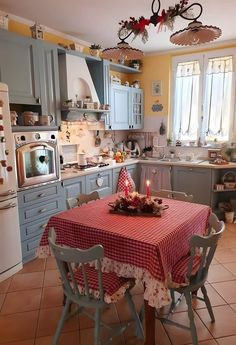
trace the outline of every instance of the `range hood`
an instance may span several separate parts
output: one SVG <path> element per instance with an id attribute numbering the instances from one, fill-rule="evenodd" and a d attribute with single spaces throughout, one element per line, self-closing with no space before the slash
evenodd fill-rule
<path id="1" fill-rule="evenodd" d="M 62 106 L 63 108 L 63 102 L 71 99 L 72 101 L 83 100 L 89 96 L 92 102 L 100 102 L 94 85 L 86 62 L 85 58 L 70 54 L 60 54 L 59 57 L 59 67 L 60 89 L 60 93 Z M 74 117 L 76 117 L 74 112 L 73 110 Z M 81 116 L 81 110 L 80 113 Z M 79 116 L 79 114 L 76 115 Z"/>

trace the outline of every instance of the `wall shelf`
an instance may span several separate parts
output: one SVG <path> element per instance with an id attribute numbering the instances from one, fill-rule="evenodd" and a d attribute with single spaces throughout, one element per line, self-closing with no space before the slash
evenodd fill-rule
<path id="1" fill-rule="evenodd" d="M 12 132 L 33 132 L 38 131 L 36 132 L 45 131 L 58 131 L 58 126 L 12 126 Z"/>
<path id="2" fill-rule="evenodd" d="M 131 67 L 125 65 L 113 63 L 114 62 L 110 62 L 110 70 L 113 71 L 123 73 L 128 73 L 133 74 L 138 73 L 142 73 L 141 71 Z"/>

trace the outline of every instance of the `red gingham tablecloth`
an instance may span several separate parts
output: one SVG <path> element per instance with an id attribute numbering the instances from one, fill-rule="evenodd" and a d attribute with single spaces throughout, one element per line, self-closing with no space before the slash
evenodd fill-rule
<path id="1" fill-rule="evenodd" d="M 113 271 L 123 277 L 133 277 L 145 283 L 145 292 L 144 297 L 151 306 L 160 307 L 169 303 L 167 284 L 171 270 L 182 256 L 188 253 L 190 237 L 194 234 L 203 234 L 206 228 L 210 210 L 209 206 L 168 199 L 163 199 L 163 203 L 170 205 L 161 217 L 132 216 L 109 213 L 110 208 L 107 204 L 115 199 L 118 195 L 114 195 L 98 200 L 74 209 L 68 210 L 51 217 L 41 239 L 37 253 L 40 258 L 50 255 L 48 244 L 48 231 L 50 227 L 54 227 L 57 234 L 57 244 L 85 249 L 99 243 L 104 246 L 105 254 L 103 262 L 103 271 Z"/>

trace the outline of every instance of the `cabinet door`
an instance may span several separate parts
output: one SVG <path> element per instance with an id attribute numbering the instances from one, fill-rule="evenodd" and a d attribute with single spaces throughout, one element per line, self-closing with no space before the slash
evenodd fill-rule
<path id="1" fill-rule="evenodd" d="M 0 81 L 6 83 L 9 88 L 9 97 L 10 103 L 23 104 L 39 104 L 40 100 L 39 71 L 38 68 L 38 61 L 36 45 L 36 40 L 27 38 L 6 32 L 0 32 Z"/>
<path id="2" fill-rule="evenodd" d="M 112 170 L 110 169 L 111 170 L 106 170 L 101 172 L 92 174 L 90 175 L 86 175 L 86 194 L 90 193 L 94 191 L 98 191 L 100 197 L 112 194 Z"/>
<path id="3" fill-rule="evenodd" d="M 130 88 L 125 86 L 119 85 L 112 85 L 111 90 L 111 113 L 112 129 L 115 130 L 129 129 L 129 122 L 130 100 Z"/>
<path id="4" fill-rule="evenodd" d="M 141 89 L 131 88 L 130 91 L 130 95 L 131 99 L 130 104 L 131 102 L 130 119 L 130 128 L 135 129 L 142 129 L 144 124 L 143 103 L 143 90 Z"/>
<path id="5" fill-rule="evenodd" d="M 40 87 L 41 101 L 41 107 L 42 114 L 51 115 L 53 116 L 55 124 L 58 125 L 60 124 L 60 97 L 59 80 L 58 57 L 58 53 L 56 47 L 45 42 L 40 41 L 38 44 L 39 66 Z"/>
<path id="6" fill-rule="evenodd" d="M 77 197 L 79 194 L 87 192 L 85 190 L 85 176 L 83 176 L 79 177 L 65 180 L 62 182 L 64 189 L 65 199 Z"/>
<path id="7" fill-rule="evenodd" d="M 211 185 L 212 187 L 211 178 L 211 169 L 182 167 L 173 167 L 173 190 L 180 191 L 193 195 L 193 201 L 196 203 L 211 205 Z"/>

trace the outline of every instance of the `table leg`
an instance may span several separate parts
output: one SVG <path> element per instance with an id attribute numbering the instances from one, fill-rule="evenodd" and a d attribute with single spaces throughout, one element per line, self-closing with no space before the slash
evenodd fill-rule
<path id="1" fill-rule="evenodd" d="M 155 345 L 155 308 L 148 305 L 148 303 L 145 299 L 144 301 L 145 313 L 145 345 Z"/>

